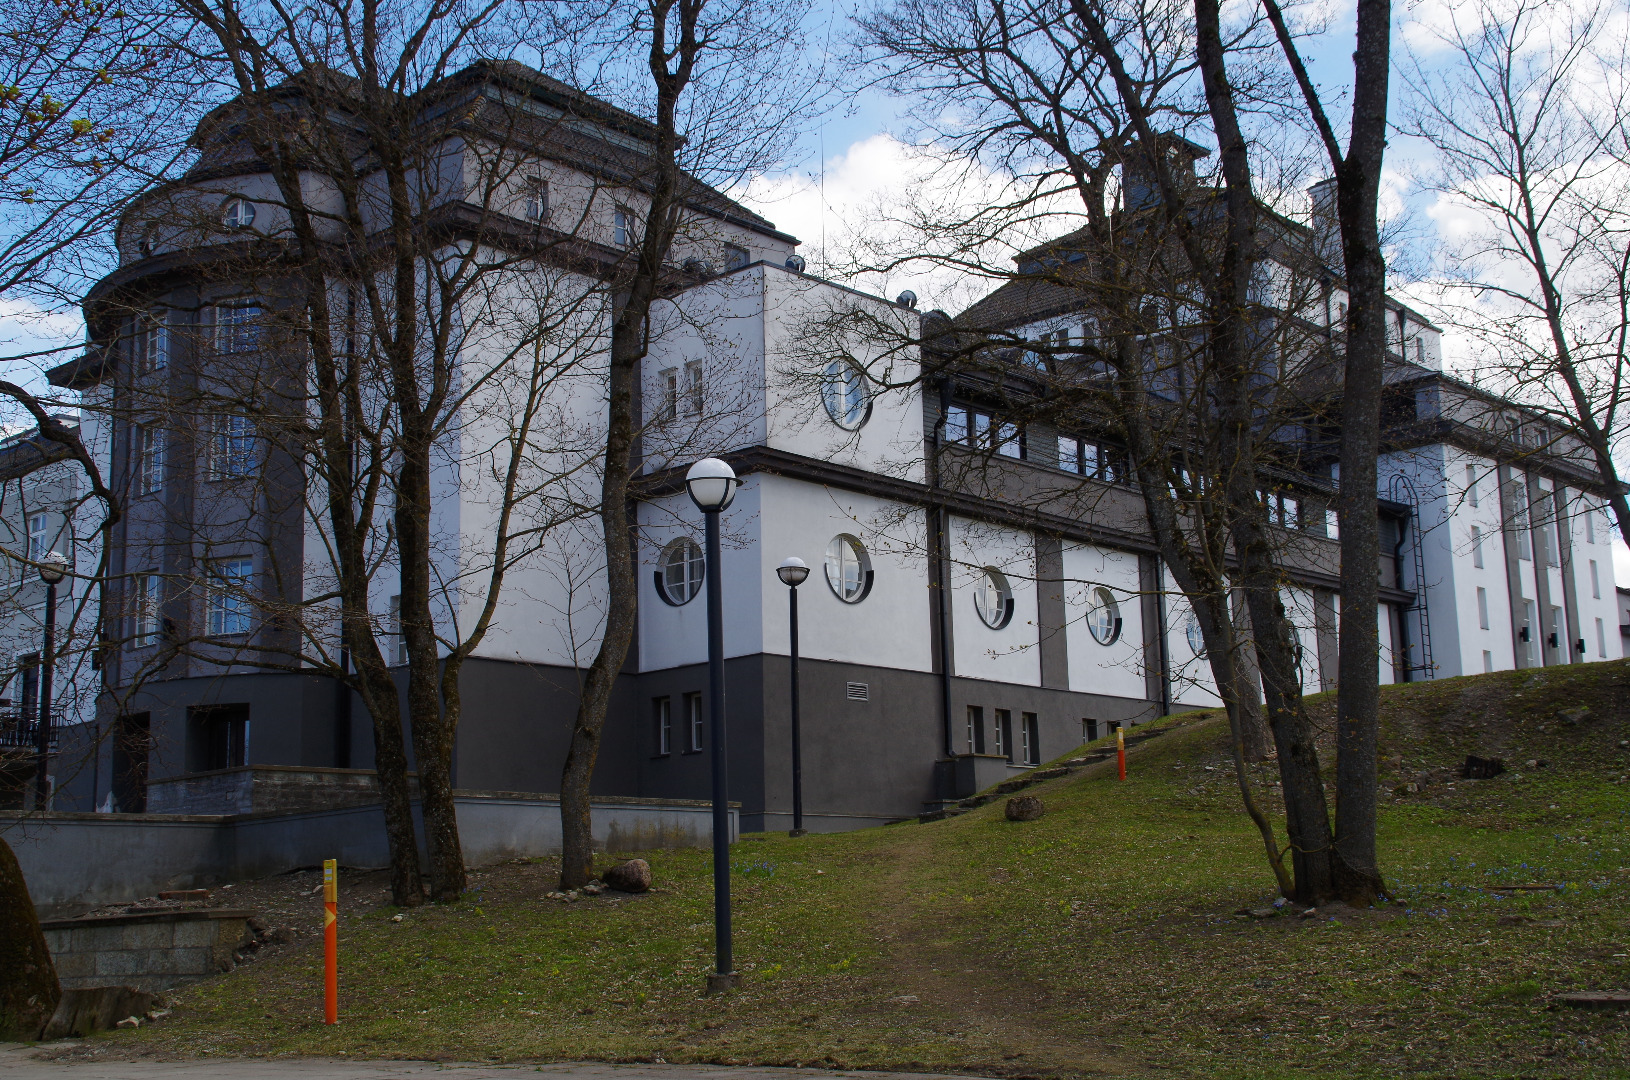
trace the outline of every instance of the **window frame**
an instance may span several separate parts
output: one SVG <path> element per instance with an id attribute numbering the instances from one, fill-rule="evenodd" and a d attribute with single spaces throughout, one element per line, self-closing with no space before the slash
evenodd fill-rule
<path id="1" fill-rule="evenodd" d="M 547 179 L 537 174 L 528 174 L 523 177 L 523 215 L 527 221 L 539 225 L 547 223 L 549 216 L 549 185 Z"/>
<path id="2" fill-rule="evenodd" d="M 701 753 L 705 747 L 704 734 L 704 718 L 702 706 L 702 692 L 697 691 L 684 694 L 682 698 L 686 715 L 687 753 Z"/>
<path id="3" fill-rule="evenodd" d="M 132 424 L 135 445 L 137 491 L 139 495 L 161 494 L 165 486 L 166 468 L 167 433 L 159 423 Z"/>
<path id="4" fill-rule="evenodd" d="M 653 698 L 653 717 L 656 751 L 655 756 L 660 757 L 672 756 L 672 698 L 670 694 Z"/>
<path id="5" fill-rule="evenodd" d="M 704 366 L 702 361 L 694 360 L 685 363 L 683 392 L 685 416 L 689 418 L 700 418 L 705 415 L 706 404 Z"/>
<path id="6" fill-rule="evenodd" d="M 163 578 L 157 571 L 149 571 L 136 576 L 132 583 L 132 602 L 131 647 L 141 648 L 159 644 L 163 631 Z"/>
<path id="7" fill-rule="evenodd" d="M 686 535 L 675 538 L 663 547 L 658 557 L 654 578 L 658 596 L 670 607 L 683 607 L 701 594 L 706 582 L 706 559 L 701 547 L 692 537 Z M 679 583 L 690 591 L 681 598 L 670 590 L 669 570 L 677 564 L 672 560 L 681 550 L 685 552 L 684 567 L 684 580 Z"/>
<path id="8" fill-rule="evenodd" d="M 253 201 L 240 195 L 233 195 L 224 200 L 221 206 L 221 219 L 224 229 L 233 232 L 241 232 L 251 230 L 258 215 L 258 211 Z"/>
<path id="9" fill-rule="evenodd" d="M 875 580 L 875 576 L 867 549 L 859 538 L 847 533 L 839 533 L 829 541 L 823 561 L 823 571 L 830 590 L 842 603 L 853 605 L 861 603 L 869 596 Z M 851 552 L 855 553 L 856 587 L 851 593 L 848 589 L 848 560 L 844 557 Z M 838 567 L 838 579 L 834 580 L 834 560 Z"/>
<path id="10" fill-rule="evenodd" d="M 208 462 L 207 476 L 210 481 L 226 481 L 243 479 L 254 475 L 259 465 L 259 446 L 252 419 L 248 414 L 239 412 L 214 413 L 210 419 Z"/>
<path id="11" fill-rule="evenodd" d="M 213 560 L 208 565 L 208 594 L 205 629 L 206 636 L 212 638 L 241 637 L 253 633 L 253 601 L 251 596 L 255 573 L 253 556 L 232 556 Z M 246 567 L 248 572 L 240 574 L 225 572 L 227 567 Z"/>
<path id="12" fill-rule="evenodd" d="M 1011 583 L 1002 571 L 992 566 L 981 567 L 979 579 L 975 583 L 974 599 L 976 612 L 984 626 L 993 631 L 1002 631 L 1011 624 L 1015 608 L 1015 602 Z M 995 611 L 988 611 L 993 592 L 995 599 Z"/>
<path id="13" fill-rule="evenodd" d="M 1021 763 L 1030 767 L 1039 766 L 1041 760 L 1039 742 L 1039 715 L 1032 712 L 1021 712 L 1020 727 L 1020 753 Z"/>
<path id="14" fill-rule="evenodd" d="M 618 247 L 625 248 L 634 246 L 634 215 L 632 210 L 627 206 L 619 204 L 614 207 L 613 220 L 613 244 Z"/>
<path id="15" fill-rule="evenodd" d="M 1099 645 L 1106 648 L 1115 645 L 1120 639 L 1125 624 L 1118 600 L 1109 588 L 1101 584 L 1091 586 L 1088 591 L 1088 597 L 1083 619 L 1091 638 Z M 1108 612 L 1111 620 L 1107 630 L 1107 636 L 1101 636 L 1095 624 L 1095 614 L 1102 611 Z"/>
<path id="16" fill-rule="evenodd" d="M 834 424 L 846 431 L 857 431 L 865 426 L 872 416 L 874 403 L 869 377 L 859 365 L 848 359 L 834 359 L 827 364 L 822 377 L 821 395 L 824 411 Z"/>
<path id="17" fill-rule="evenodd" d="M 264 313 L 263 305 L 257 300 L 245 300 L 219 301 L 211 305 L 211 347 L 216 355 L 225 356 L 252 352 L 261 347 L 260 320 Z M 222 318 L 225 312 L 239 313 L 245 317 Z"/>

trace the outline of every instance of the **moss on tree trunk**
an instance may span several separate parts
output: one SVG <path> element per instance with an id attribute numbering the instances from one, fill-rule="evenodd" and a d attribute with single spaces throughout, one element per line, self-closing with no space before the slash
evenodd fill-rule
<path id="1" fill-rule="evenodd" d="M 8 843 L 0 836 L 0 1039 L 32 1041 L 37 1038 L 56 1008 L 61 992 L 56 970 L 45 941 L 36 910 L 28 894 L 21 867 Z"/>

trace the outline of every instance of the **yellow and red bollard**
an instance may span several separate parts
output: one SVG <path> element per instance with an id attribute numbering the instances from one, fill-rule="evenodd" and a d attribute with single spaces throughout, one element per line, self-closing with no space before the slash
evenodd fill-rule
<path id="1" fill-rule="evenodd" d="M 325 1023 L 333 1024 L 337 1023 L 337 861 L 331 859 L 324 862 L 323 880 L 324 894 L 325 980 Z"/>
<path id="2" fill-rule="evenodd" d="M 1117 727 L 1117 756 L 1119 780 L 1124 782 L 1126 778 L 1126 747 L 1123 727 Z"/>

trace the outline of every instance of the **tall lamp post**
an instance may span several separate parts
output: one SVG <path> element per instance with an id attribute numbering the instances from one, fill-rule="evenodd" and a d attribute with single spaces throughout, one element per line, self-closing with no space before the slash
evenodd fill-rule
<path id="1" fill-rule="evenodd" d="M 40 707 L 36 735 L 37 762 L 35 808 L 42 811 L 48 808 L 51 793 L 48 769 L 52 728 L 52 687 L 54 643 L 57 600 L 57 585 L 65 578 L 69 562 L 59 553 L 51 550 L 41 560 L 38 566 L 39 577 L 46 586 L 46 596 L 39 685 Z"/>
<path id="2" fill-rule="evenodd" d="M 793 826 L 788 835 L 796 837 L 804 835 L 801 766 L 801 731 L 800 726 L 798 588 L 809 575 L 810 569 L 804 561 L 796 557 L 789 557 L 777 567 L 777 576 L 789 588 L 790 648 L 790 703 L 792 770 Z"/>
<path id="3" fill-rule="evenodd" d="M 716 971 L 708 976 L 708 993 L 726 992 L 738 983 L 732 960 L 729 863 L 729 812 L 727 795 L 722 618 L 722 591 L 719 514 L 730 505 L 740 481 L 727 463 L 715 457 L 696 462 L 687 472 L 686 483 L 690 497 L 703 514 L 705 525 L 706 589 L 713 825 L 714 905 L 716 948 Z"/>

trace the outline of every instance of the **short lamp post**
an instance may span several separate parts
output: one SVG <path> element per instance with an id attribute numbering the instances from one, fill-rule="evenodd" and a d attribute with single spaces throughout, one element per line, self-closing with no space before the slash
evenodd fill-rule
<path id="1" fill-rule="evenodd" d="M 696 462 L 685 475 L 688 493 L 705 518 L 705 585 L 706 589 L 713 825 L 714 907 L 716 947 L 716 971 L 708 977 L 708 993 L 726 992 L 739 982 L 733 968 L 731 933 L 729 844 L 730 840 L 725 731 L 721 566 L 719 514 L 730 505 L 740 481 L 727 463 L 714 457 Z"/>
<path id="2" fill-rule="evenodd" d="M 808 577 L 810 569 L 804 561 L 796 557 L 789 557 L 777 567 L 777 575 L 789 589 L 790 671 L 790 705 L 792 772 L 793 822 L 789 835 L 795 837 L 804 835 L 801 766 L 801 735 L 800 722 L 798 588 Z"/>
<path id="3" fill-rule="evenodd" d="M 49 761 L 52 732 L 53 661 L 57 596 L 57 585 L 65 578 L 69 563 L 59 552 L 49 551 L 38 564 L 38 575 L 46 587 L 44 626 L 39 679 L 40 707 L 36 735 L 37 762 L 35 808 L 42 811 L 48 808 L 51 792 L 49 773 Z"/>

